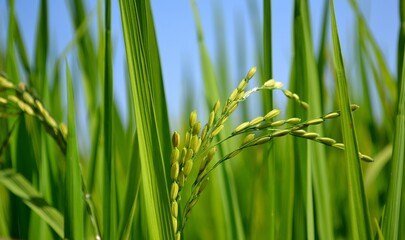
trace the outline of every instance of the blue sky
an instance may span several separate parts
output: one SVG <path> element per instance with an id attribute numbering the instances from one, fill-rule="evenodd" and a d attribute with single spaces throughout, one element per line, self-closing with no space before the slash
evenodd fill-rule
<path id="1" fill-rule="evenodd" d="M 184 85 L 185 73 L 193 83 L 187 86 L 194 86 L 196 93 L 202 86 L 196 32 L 194 21 L 189 1 L 184 0 L 176 1 L 164 1 L 152 0 L 152 6 L 162 63 L 162 67 L 172 128 L 177 128 L 175 121 L 181 113 L 182 101 L 185 91 L 189 90 Z M 214 62 L 219 58 L 216 54 L 214 9 L 219 7 L 225 23 L 226 46 L 232 80 L 236 84 L 250 67 L 257 65 L 253 54 L 255 48 L 252 25 L 248 11 L 251 6 L 257 6 L 259 13 L 253 20 L 261 22 L 262 1 L 203 0 L 197 0 L 207 47 Z M 385 56 L 388 61 L 391 71 L 395 73 L 397 37 L 399 27 L 398 2 L 393 0 L 383 1 L 360 0 L 359 3 L 363 14 Z M 291 36 L 293 1 L 273 1 L 273 48 L 274 78 L 285 83 L 288 79 L 292 45 Z M 49 1 L 50 41 L 51 56 L 55 57 L 59 55 L 73 36 L 72 27 L 65 1 Z M 118 1 L 112 1 L 112 28 L 114 55 L 115 98 L 120 104 L 124 104 L 123 85 L 124 72 L 123 61 L 124 57 L 123 38 L 121 28 Z M 16 0 L 16 12 L 30 56 L 33 56 L 33 50 L 39 1 L 30 1 Z M 348 1 L 340 0 L 334 2 L 344 56 L 349 56 L 352 49 L 351 43 L 354 37 L 354 18 Z M 324 0 L 312 0 L 310 4 L 312 27 L 316 50 L 318 43 L 322 8 Z M 247 57 L 244 61 L 246 65 L 243 69 L 237 69 L 236 48 L 236 37 L 239 30 L 245 31 L 246 41 L 246 49 Z M 7 0 L 0 0 L 0 37 L 3 50 L 7 31 Z M 96 19 L 96 0 L 87 1 L 87 8 L 93 15 L 94 23 Z M 202 102 L 203 96 L 196 94 L 196 102 Z M 201 111 L 202 106 L 196 105 L 196 110 Z"/>

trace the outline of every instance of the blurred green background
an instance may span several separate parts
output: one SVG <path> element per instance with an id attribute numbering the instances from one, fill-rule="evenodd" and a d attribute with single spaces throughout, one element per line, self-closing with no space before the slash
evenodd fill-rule
<path id="1" fill-rule="evenodd" d="M 99 235 L 106 239 L 173 239 L 172 216 L 169 207 L 171 135 L 176 129 L 184 142 L 191 111 L 196 110 L 203 125 L 218 98 L 223 105 L 232 91 L 252 66 L 257 66 L 257 73 L 249 84 L 249 88 L 261 85 L 270 78 L 274 78 L 311 105 L 307 112 L 279 92 L 256 94 L 240 105 L 219 136 L 223 140 L 239 124 L 265 114 L 274 108 L 281 108 L 282 114 L 275 120 L 298 117 L 305 121 L 341 109 L 341 119 L 328 121 L 307 130 L 346 143 L 346 152 L 290 136 L 276 139 L 268 144 L 248 149 L 223 164 L 211 174 L 210 182 L 194 209 L 182 235 L 186 239 L 369 239 L 373 237 L 392 239 L 405 237 L 405 230 L 399 227 L 405 223 L 403 173 L 405 127 L 404 110 L 404 83 L 402 74 L 405 12 L 405 1 L 336 1 L 335 6 L 336 20 L 330 11 L 329 1 L 204 1 L 158 2 L 122 0 L 118 1 L 32 1 L 28 2 L 0 0 L 0 70 L 15 87 L 11 89 L 0 87 L 0 97 L 7 99 L 14 95 L 33 108 L 36 114 L 22 114 L 19 105 L 1 105 L 0 138 L 2 145 L 0 153 L 0 237 L 30 239 L 80 238 L 91 239 Z M 37 106 L 24 98 L 24 93 L 32 95 L 43 104 L 57 123 L 65 122 L 69 135 L 62 136 L 68 147 L 60 149 L 54 135 L 49 134 L 49 122 Z M 222 143 L 214 161 L 239 147 L 241 138 L 237 137 Z M 182 193 L 181 212 L 189 195 L 192 181 L 199 169 L 195 167 Z M 375 163 L 360 163 L 357 150 L 372 157 Z M 350 115 L 349 103 L 358 104 L 361 108 Z M 56 125 L 55 135 L 61 132 L 64 125 Z M 21 87 L 20 82 L 26 83 L 29 87 Z"/>

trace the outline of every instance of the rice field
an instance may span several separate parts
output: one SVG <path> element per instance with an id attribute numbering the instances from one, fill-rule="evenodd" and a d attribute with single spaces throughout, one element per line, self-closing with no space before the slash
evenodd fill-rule
<path id="1" fill-rule="evenodd" d="M 0 239 L 335 239 L 405 239 L 404 183 L 405 137 L 405 88 L 404 57 L 405 27 L 398 28 L 396 71 L 392 72 L 387 58 L 356 1 L 348 1 L 355 16 L 354 35 L 349 39 L 355 51 L 345 56 L 342 51 L 341 24 L 337 21 L 334 1 L 324 1 L 322 17 L 310 15 L 308 0 L 293 1 L 290 75 L 287 80 L 273 79 L 274 65 L 274 46 L 272 1 L 264 0 L 259 8 L 252 6 L 251 14 L 260 9 L 262 18 L 254 24 L 255 65 L 237 71 L 244 72 L 236 79 L 227 64 L 230 57 L 219 48 L 218 60 L 208 50 L 202 16 L 196 0 L 190 0 L 190 13 L 194 16 L 195 33 L 201 72 L 201 94 L 196 94 L 191 90 L 181 96 L 182 108 L 174 119 L 168 110 L 172 103 L 164 83 L 161 58 L 151 1 L 119 0 L 120 16 L 113 16 L 111 1 L 97 1 L 97 12 L 90 12 L 83 0 L 75 0 L 68 3 L 74 35 L 60 56 L 51 56 L 49 2 L 41 0 L 39 4 L 34 53 L 30 55 L 17 17 L 14 1 L 8 1 L 0 12 L 8 15 L 5 42 L 0 45 Z M 125 48 L 126 77 L 119 80 L 114 75 L 114 51 L 112 18 L 120 18 Z M 114 88 L 116 80 L 123 82 L 125 115 L 121 113 Z M 405 1 L 398 0 L 399 26 L 405 26 Z M 312 18 L 320 19 L 319 44 L 314 44 Z M 241 46 L 235 55 L 242 63 L 247 55 Z M 238 46 L 244 45 L 244 39 L 238 37 Z M 89 23 L 92 17 L 97 19 L 95 25 Z"/>

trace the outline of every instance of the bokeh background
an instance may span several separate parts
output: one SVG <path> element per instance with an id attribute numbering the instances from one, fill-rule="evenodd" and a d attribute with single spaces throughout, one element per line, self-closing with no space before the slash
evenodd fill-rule
<path id="1" fill-rule="evenodd" d="M 195 97 L 195 103 L 190 107 L 204 113 L 204 106 L 199 99 L 203 100 L 202 93 L 202 76 L 198 48 L 196 27 L 189 1 L 159 1 L 155 0 L 151 2 L 154 17 L 168 104 L 169 115 L 172 129 L 178 129 L 180 125 L 179 116 L 184 113 L 184 96 L 188 91 L 192 91 Z M 224 66 L 218 63 L 226 59 L 229 80 L 237 84 L 251 66 L 257 66 L 256 48 L 262 44 L 256 40 L 261 39 L 262 1 L 252 0 L 239 1 L 227 0 L 219 1 L 212 0 L 208 1 L 197 1 L 205 37 L 205 42 L 210 53 L 218 74 Z M 374 37 L 381 49 L 392 73 L 396 72 L 396 59 L 397 37 L 399 26 L 399 17 L 398 2 L 393 0 L 383 1 L 357 1 Z M 292 58 L 292 27 L 293 1 L 274 1 L 272 7 L 273 20 L 272 24 L 273 38 L 273 78 L 287 84 L 289 77 Z M 127 116 L 125 104 L 126 99 L 125 82 L 125 54 L 118 1 L 112 1 L 112 27 L 114 68 L 114 84 L 115 100 L 119 103 L 121 115 Z M 49 1 L 49 21 L 50 37 L 49 41 L 50 57 L 59 57 L 73 36 L 73 28 L 69 13 L 67 1 Z M 336 1 L 335 6 L 343 55 L 349 66 L 353 55 L 356 35 L 355 18 L 348 1 Z M 30 1 L 16 0 L 15 7 L 17 18 L 20 25 L 29 56 L 33 56 L 38 16 L 39 0 Z M 311 17 L 312 35 L 316 52 L 319 44 L 322 16 L 323 0 L 314 0 L 309 2 Z M 0 43 L 4 47 L 7 34 L 7 0 L 0 0 Z M 93 31 L 97 30 L 97 0 L 85 1 Z M 279 104 L 283 104 L 285 98 L 280 98 Z M 218 42 L 227 43 L 219 47 Z M 243 59 L 237 57 L 242 52 Z M 77 68 L 73 60 L 72 68 Z M 243 43 L 242 48 L 237 43 Z M 348 69 L 349 74 L 354 69 Z M 95 31 L 93 37 L 97 36 Z"/>

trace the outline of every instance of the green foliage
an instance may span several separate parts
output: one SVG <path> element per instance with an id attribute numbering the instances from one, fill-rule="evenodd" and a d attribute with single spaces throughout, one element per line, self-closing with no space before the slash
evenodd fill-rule
<path id="1" fill-rule="evenodd" d="M 225 24 L 220 11 L 216 12 L 218 59 L 214 60 L 208 50 L 196 1 L 190 1 L 196 28 L 206 106 L 209 112 L 206 123 L 188 110 L 194 107 L 191 90 L 184 97 L 183 124 L 177 132 L 171 135 L 160 58 L 150 1 L 119 0 L 128 74 L 126 107 L 129 113 L 127 119 L 121 116 L 113 96 L 113 51 L 111 20 L 111 1 L 97 1 L 97 34 L 91 31 L 91 14 L 86 10 L 84 1 L 76 0 L 67 2 L 75 34 L 62 54 L 52 61 L 49 56 L 51 42 L 48 0 L 40 0 L 33 57 L 28 56 L 15 11 L 14 1 L 8 1 L 7 37 L 0 55 L 0 84 L 0 238 L 47 239 L 194 239 L 379 239 L 403 239 L 405 231 L 401 226 L 405 223 L 404 192 L 405 87 L 404 40 L 405 1 L 399 0 L 401 26 L 399 30 L 397 79 L 390 71 L 386 60 L 355 0 L 349 1 L 356 18 L 353 46 L 356 50 L 350 57 L 342 55 L 333 1 L 325 1 L 319 49 L 315 50 L 308 1 L 294 0 L 291 75 L 288 90 L 279 81 L 271 80 L 273 71 L 273 55 L 272 12 L 271 1 L 263 0 L 263 22 L 257 22 L 258 6 L 254 3 L 248 4 L 254 41 L 259 87 L 247 85 L 257 70 L 253 67 L 247 74 L 237 85 L 229 79 L 229 57 L 225 49 L 227 36 L 220 30 Z M 239 71 L 246 67 L 246 29 L 239 27 L 236 33 Z M 275 92 L 280 92 L 289 100 L 286 109 L 280 108 Z M 259 112 L 253 118 L 247 104 L 252 99 Z M 360 82 L 355 83 L 347 71 L 358 69 Z M 334 89 L 326 88 L 328 75 L 336 83 Z M 357 60 L 351 65 L 344 65 L 347 58 Z M 83 107 L 88 118 L 78 117 Z M 71 71 L 68 61 L 78 63 Z M 383 115 L 380 122 L 375 116 L 379 111 Z M 78 148 L 85 141 L 90 147 Z M 261 95 L 257 102 L 251 95 Z M 85 94 L 81 103 L 78 93 Z M 373 105 L 377 100 L 382 108 Z M 361 93 L 354 91 L 360 85 Z"/>

